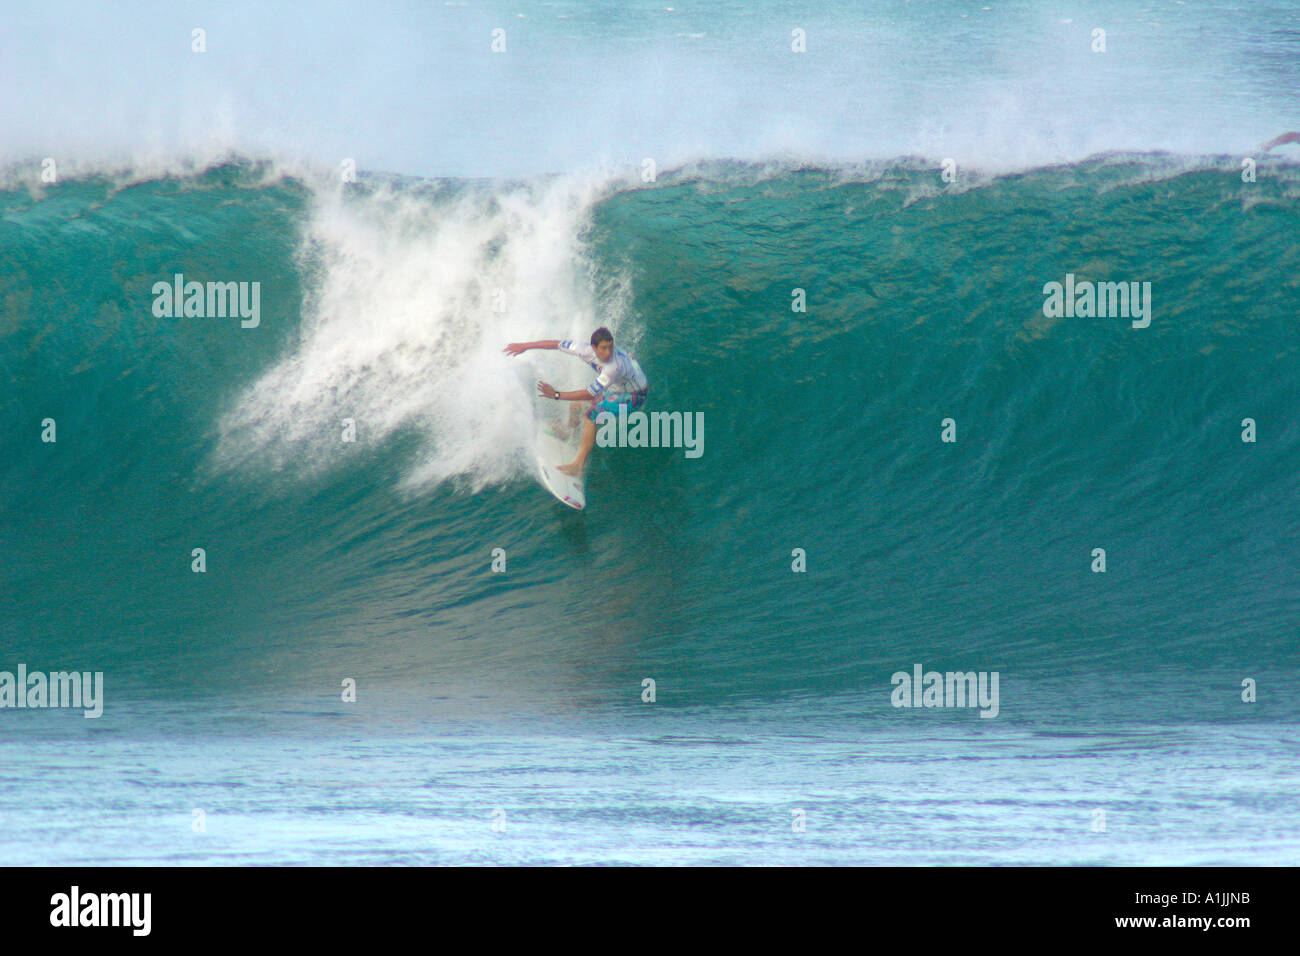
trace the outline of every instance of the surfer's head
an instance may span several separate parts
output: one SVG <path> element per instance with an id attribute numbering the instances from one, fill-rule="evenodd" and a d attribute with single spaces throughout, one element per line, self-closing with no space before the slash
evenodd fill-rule
<path id="1" fill-rule="evenodd" d="M 590 343 L 594 350 L 598 359 L 602 362 L 607 362 L 611 359 L 613 351 L 613 335 L 606 327 L 600 327 L 591 334 Z"/>

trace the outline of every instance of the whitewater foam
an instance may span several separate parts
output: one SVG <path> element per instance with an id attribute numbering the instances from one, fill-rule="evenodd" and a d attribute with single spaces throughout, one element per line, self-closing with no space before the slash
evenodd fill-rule
<path id="1" fill-rule="evenodd" d="M 416 491 L 454 477 L 465 478 L 474 489 L 520 476 L 533 430 L 534 386 L 539 358 L 512 359 L 502 353 L 509 341 L 556 337 L 584 338 L 595 325 L 608 325 L 619 336 L 632 329 L 621 282 L 596 287 L 582 237 L 592 205 L 609 187 L 608 182 L 554 177 L 512 184 L 379 183 L 365 190 L 317 187 L 299 252 L 301 272 L 307 282 L 300 335 L 291 350 L 244 390 L 221 420 L 216 460 L 225 467 L 255 459 L 258 466 L 313 471 L 337 465 L 348 451 L 340 437 L 346 422 L 354 422 L 359 443 L 377 443 L 407 428 L 421 436 L 421 450 L 402 483 Z"/>

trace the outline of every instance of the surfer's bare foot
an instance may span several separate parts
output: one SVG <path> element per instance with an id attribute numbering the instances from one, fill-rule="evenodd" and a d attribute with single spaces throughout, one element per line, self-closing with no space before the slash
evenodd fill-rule
<path id="1" fill-rule="evenodd" d="M 574 476 L 581 476 L 586 460 L 594 445 L 596 434 L 596 425 L 589 417 L 585 422 L 582 440 L 575 460 L 567 465 L 558 466 L 558 470 L 563 473 Z"/>

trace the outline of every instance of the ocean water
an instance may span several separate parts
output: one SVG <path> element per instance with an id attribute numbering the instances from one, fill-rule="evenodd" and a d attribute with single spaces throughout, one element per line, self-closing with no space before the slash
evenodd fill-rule
<path id="1" fill-rule="evenodd" d="M 705 93 L 725 92 L 756 121 L 736 127 L 710 117 L 719 96 L 683 100 L 684 128 L 659 108 L 638 119 L 611 105 L 565 137 L 527 133 L 551 105 L 558 124 L 600 85 L 528 59 L 490 80 L 508 101 L 415 161 L 374 132 L 353 182 L 340 178 L 332 141 L 257 139 L 241 121 L 205 145 L 172 134 L 165 108 L 139 156 L 90 122 L 91 89 L 46 116 L 15 105 L 0 183 L 0 670 L 103 672 L 103 710 L 0 708 L 0 862 L 15 864 L 1291 864 L 1300 860 L 1300 330 L 1300 167 L 1295 150 L 1250 151 L 1295 122 L 1297 16 L 1285 5 L 1211 14 L 1163 4 L 1127 5 L 1111 33 L 1113 72 L 1092 76 L 1082 13 L 1030 5 L 892 4 L 817 13 L 811 35 L 837 38 L 813 73 L 745 72 L 744 46 L 772 33 L 773 58 L 789 44 L 784 7 L 702 9 L 530 4 L 508 31 L 599 79 L 639 48 L 624 94 L 663 72 L 653 102 L 684 81 L 671 65 L 694 61 Z M 606 324 L 650 378 L 650 409 L 703 415 L 702 455 L 675 448 L 596 448 L 582 514 L 556 504 L 532 475 L 536 380 L 583 387 L 588 369 L 558 354 L 502 355 L 507 341 L 585 337 Z M 1150 283 L 1151 319 L 1044 315 L 1044 285 L 1068 280 Z M 996 672 L 997 707 L 896 707 L 894 674 Z M 257 281 L 259 317 L 157 315 L 155 284 Z M 231 117 L 276 118 L 239 71 L 195 78 L 199 102 L 213 83 Z M 396 80 L 448 35 L 412 20 L 410 45 L 393 52 Z M 1071 50 L 1080 28 L 1086 47 L 1049 74 L 1009 52 Z M 499 11 L 444 7 L 428 16 L 475 31 Z M 42 136 L 68 135 L 55 182 L 41 181 Z M 1239 67 L 1216 86 L 1182 57 L 1204 42 L 1203 60 Z M 429 61 L 462 89 L 465 61 L 449 54 Z M 935 63 L 937 90 L 915 86 L 906 68 Z M 991 63 L 956 56 L 977 41 L 1000 51 Z M 47 37 L 36 15 L 7 36 Z M 1081 89 L 1075 114 L 1052 98 Z M 156 29 L 170 14 L 137 8 Z M 414 114 L 388 106 L 397 129 Z"/>

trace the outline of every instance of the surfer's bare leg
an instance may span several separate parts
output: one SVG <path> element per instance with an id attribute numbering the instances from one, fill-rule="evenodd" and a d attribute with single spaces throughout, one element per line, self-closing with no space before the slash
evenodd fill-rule
<path id="1" fill-rule="evenodd" d="M 569 412 L 569 428 L 576 428 L 578 424 L 582 409 L 580 403 L 570 403 Z"/>
<path id="2" fill-rule="evenodd" d="M 595 422 L 587 418 L 585 422 L 581 444 L 578 454 L 574 461 L 567 465 L 559 466 L 558 470 L 571 475 L 580 475 L 584 467 L 588 456 L 594 446 L 597 431 Z"/>

